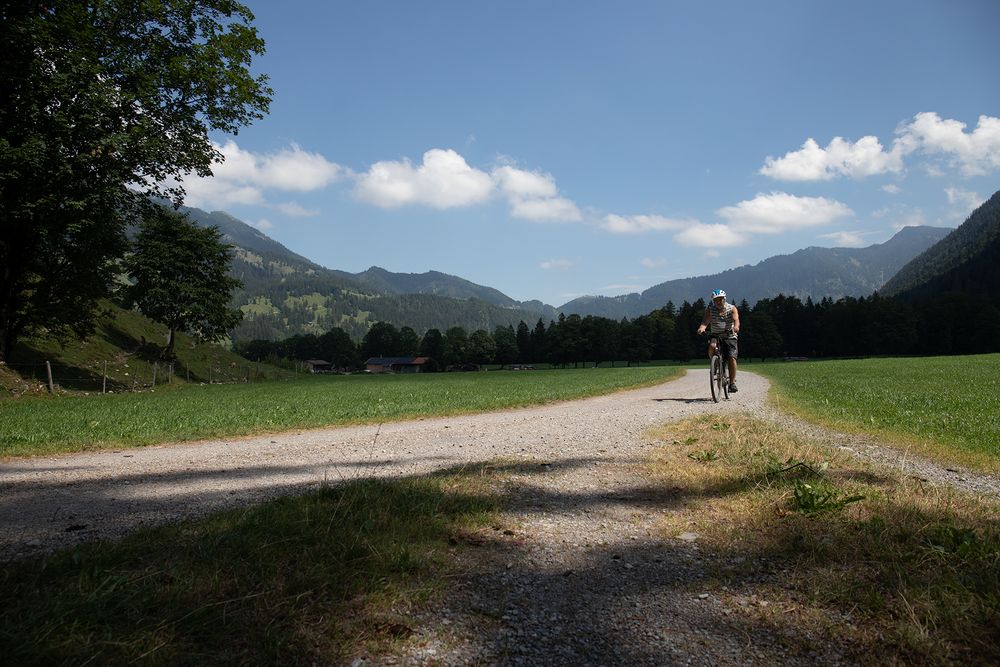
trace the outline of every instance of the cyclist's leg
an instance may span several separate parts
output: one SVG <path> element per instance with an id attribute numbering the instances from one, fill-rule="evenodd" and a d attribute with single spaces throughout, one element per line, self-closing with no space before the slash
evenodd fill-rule
<path id="1" fill-rule="evenodd" d="M 724 347 L 729 368 L 729 375 L 730 383 L 735 384 L 737 371 L 738 345 L 737 339 L 726 339 Z"/>

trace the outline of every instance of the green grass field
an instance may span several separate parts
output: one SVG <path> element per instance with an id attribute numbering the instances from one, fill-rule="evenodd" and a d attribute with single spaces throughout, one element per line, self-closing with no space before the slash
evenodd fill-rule
<path id="1" fill-rule="evenodd" d="M 22 456 L 247 434 L 356 423 L 375 423 L 428 416 L 488 411 L 577 398 L 664 381 L 681 372 L 676 366 L 552 371 L 376 376 L 309 376 L 297 381 L 234 385 L 219 385 L 165 389 L 152 392 L 109 395 L 27 398 L 0 402 L 0 456 Z"/>
<path id="2" fill-rule="evenodd" d="M 995 471 L 1000 461 L 1000 354 L 969 356 L 920 358 L 888 358 L 751 365 L 746 368 L 771 378 L 778 406 L 837 428 L 869 432 L 898 441 L 911 443 L 924 453 L 954 460 L 983 469 Z"/>

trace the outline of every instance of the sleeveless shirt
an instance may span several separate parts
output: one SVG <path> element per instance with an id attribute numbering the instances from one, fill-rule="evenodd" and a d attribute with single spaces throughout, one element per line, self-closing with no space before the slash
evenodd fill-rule
<path id="1" fill-rule="evenodd" d="M 732 304 L 726 302 L 721 310 L 715 307 L 715 302 L 710 302 L 708 307 L 711 317 L 709 327 L 711 333 L 721 335 L 726 338 L 737 338 L 737 334 L 734 330 L 734 317 L 733 313 L 735 308 Z"/>

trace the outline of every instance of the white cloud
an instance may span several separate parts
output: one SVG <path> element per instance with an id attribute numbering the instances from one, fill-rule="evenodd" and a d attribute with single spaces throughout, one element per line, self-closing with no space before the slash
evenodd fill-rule
<path id="1" fill-rule="evenodd" d="M 560 197 L 545 199 L 533 199 L 515 200 L 511 202 L 511 213 L 514 217 L 534 221 L 572 222 L 582 220 L 582 215 L 576 205 L 570 200 Z"/>
<path id="2" fill-rule="evenodd" d="M 911 122 L 901 127 L 897 132 L 900 141 L 919 148 L 928 154 L 940 154 L 950 158 L 952 162 L 960 167 L 963 174 L 967 176 L 985 175 L 990 170 L 1000 168 L 1000 118 L 980 115 L 975 129 L 970 133 L 965 132 L 966 124 L 952 119 L 943 119 L 935 112 L 923 112 L 917 114 Z"/>
<path id="3" fill-rule="evenodd" d="M 265 204 L 264 191 L 272 190 L 305 192 L 322 188 L 346 175 L 348 171 L 317 153 L 311 153 L 294 144 L 275 153 L 258 154 L 241 148 L 231 140 L 222 145 L 212 144 L 222 154 L 224 162 L 212 166 L 213 177 L 204 178 L 191 174 L 184 178 L 183 185 L 187 194 L 185 204 L 198 207 L 223 207 L 234 204 Z"/>
<path id="4" fill-rule="evenodd" d="M 574 264 L 571 260 L 563 259 L 553 259 L 542 261 L 539 266 L 545 270 L 565 270 L 571 268 Z"/>
<path id="5" fill-rule="evenodd" d="M 489 175 L 468 165 L 463 157 L 453 150 L 431 149 L 424 153 L 422 164 L 415 168 L 408 160 L 398 161 L 383 161 L 373 164 L 366 173 L 358 176 L 355 192 L 360 199 L 384 208 L 394 208 L 411 204 L 419 204 L 441 209 L 467 206 L 483 202 L 489 198 L 494 188 L 493 182 Z"/>
<path id="6" fill-rule="evenodd" d="M 631 284 L 611 284 L 600 288 L 601 291 L 610 292 L 615 292 L 619 293 L 623 291 L 634 292 L 644 289 L 645 285 Z"/>
<path id="7" fill-rule="evenodd" d="M 319 215 L 320 211 L 315 209 L 307 209 L 296 202 L 286 202 L 273 206 L 278 210 L 292 217 L 313 217 Z"/>
<path id="8" fill-rule="evenodd" d="M 964 176 L 978 176 L 1000 167 L 1000 118 L 980 115 L 975 130 L 966 133 L 966 124 L 954 119 L 943 119 L 935 112 L 921 112 L 898 128 L 891 149 L 886 149 L 875 136 L 866 136 L 853 143 L 837 136 L 824 149 L 812 138 L 808 138 L 799 150 L 790 152 L 779 158 L 767 157 L 763 166 L 758 173 L 781 181 L 822 181 L 844 176 L 858 178 L 887 173 L 903 173 L 904 159 L 915 152 L 944 156 L 952 166 L 958 166 Z M 933 165 L 924 165 L 930 175 L 943 175 L 942 169 Z M 886 185 L 885 190 L 895 193 Z"/>
<path id="9" fill-rule="evenodd" d="M 616 234 L 638 234 L 653 231 L 677 230 L 689 226 L 698 224 L 697 220 L 685 219 L 672 219 L 660 216 L 650 215 L 618 216 L 620 215 L 609 214 L 600 222 L 600 227 L 606 231 Z"/>
<path id="10" fill-rule="evenodd" d="M 894 184 L 889 184 L 882 186 L 882 190 L 890 194 L 895 195 L 901 193 L 901 188 Z"/>
<path id="11" fill-rule="evenodd" d="M 746 236 L 735 231 L 731 227 L 721 224 L 706 224 L 698 223 L 675 235 L 674 239 L 683 246 L 716 247 L 729 247 L 741 245 L 747 241 Z"/>
<path id="12" fill-rule="evenodd" d="M 724 207 L 716 212 L 728 221 L 735 233 L 779 233 L 790 230 L 824 225 L 843 217 L 853 215 L 853 211 L 845 205 L 835 200 L 819 197 L 800 197 L 781 192 L 774 192 L 770 194 L 759 194 L 752 200 L 745 200 L 734 206 Z"/>
<path id="13" fill-rule="evenodd" d="M 840 137 L 835 137 L 824 150 L 811 138 L 807 139 L 800 150 L 788 153 L 782 158 L 767 157 L 759 173 L 777 180 L 790 181 L 806 181 L 829 180 L 841 176 L 860 178 L 883 173 L 900 173 L 903 169 L 903 158 L 908 149 L 905 144 L 897 142 L 891 151 L 886 152 L 876 136 L 866 136 L 853 143 Z"/>
<path id="14" fill-rule="evenodd" d="M 550 174 L 546 174 L 518 169 L 509 165 L 505 165 L 495 169 L 492 173 L 494 178 L 500 186 L 504 193 L 511 197 L 522 198 L 540 198 L 555 197 L 558 193 L 554 179 Z"/>
<path id="15" fill-rule="evenodd" d="M 859 233 L 850 231 L 840 231 L 822 235 L 822 238 L 827 238 L 832 240 L 837 247 L 863 247 L 865 242 Z"/>
<path id="16" fill-rule="evenodd" d="M 713 249 L 712 250 L 708 250 L 703 253 L 703 258 L 708 259 L 715 259 L 719 258 L 722 254 L 718 251 Z"/>
<path id="17" fill-rule="evenodd" d="M 503 165 L 493 170 L 492 177 L 507 199 L 511 209 L 511 215 L 517 218 L 542 222 L 579 222 L 583 216 L 576 204 L 569 199 L 560 196 L 553 177 L 546 173 L 519 169 L 510 165 Z"/>
<path id="18" fill-rule="evenodd" d="M 955 205 L 966 213 L 970 213 L 984 202 L 976 192 L 962 190 L 954 187 L 950 187 L 945 190 L 949 203 Z"/>
<path id="19" fill-rule="evenodd" d="M 262 231 L 266 231 L 274 228 L 274 226 L 268 219 L 261 218 L 258 222 L 252 225 L 253 226 Z"/>
<path id="20" fill-rule="evenodd" d="M 642 258 L 639 263 L 644 267 L 648 269 L 653 269 L 660 268 L 666 265 L 667 261 L 662 258 Z"/>
<path id="21" fill-rule="evenodd" d="M 185 192 L 185 198 L 184 203 L 189 206 L 200 208 L 223 208 L 235 204 L 255 205 L 264 203 L 264 197 L 260 188 L 209 178 L 189 176 L 182 182 Z"/>
<path id="22" fill-rule="evenodd" d="M 915 226 L 922 226 L 927 224 L 925 216 L 921 209 L 917 208 L 900 212 L 895 217 L 890 226 L 893 230 L 898 231 L 906 227 Z"/>

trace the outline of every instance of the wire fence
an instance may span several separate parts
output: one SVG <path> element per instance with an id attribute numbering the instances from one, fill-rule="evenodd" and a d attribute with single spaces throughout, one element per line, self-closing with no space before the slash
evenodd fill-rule
<path id="1" fill-rule="evenodd" d="M 17 395 L 26 394 L 72 392 L 99 393 L 118 393 L 144 391 L 183 382 L 197 384 L 239 384 L 292 379 L 306 371 L 304 367 L 287 370 L 256 362 L 224 362 L 200 364 L 194 369 L 177 362 L 158 362 L 142 363 L 102 360 L 96 360 L 76 365 L 68 365 L 55 361 L 46 360 L 20 363 L 2 363 L 20 377 L 13 387 L 8 387 L 8 393 Z"/>

